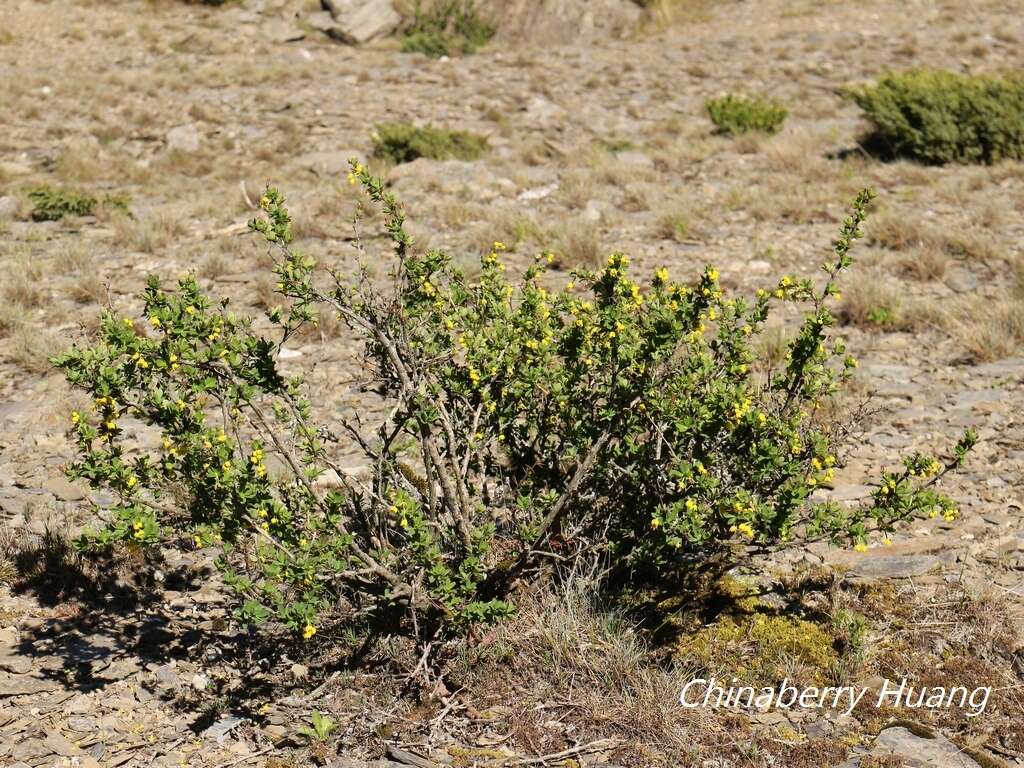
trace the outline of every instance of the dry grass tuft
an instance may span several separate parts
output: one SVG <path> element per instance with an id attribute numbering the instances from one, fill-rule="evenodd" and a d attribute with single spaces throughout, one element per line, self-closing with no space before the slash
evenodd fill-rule
<path id="1" fill-rule="evenodd" d="M 1022 354 L 1024 350 L 1024 299 L 1007 294 L 994 298 L 976 297 L 955 305 L 949 323 L 950 331 L 973 362 L 989 362 Z"/>
<path id="2" fill-rule="evenodd" d="M 557 591 L 545 591 L 524 607 L 518 619 L 498 629 L 497 645 L 505 647 L 518 670 L 536 679 L 537 689 L 557 699 L 574 700 L 586 719 L 637 742 L 678 754 L 686 751 L 692 742 L 689 717 L 678 705 L 679 692 L 689 677 L 689 670 L 672 665 L 663 666 L 651 662 L 649 649 L 636 628 L 619 614 L 600 610 L 595 604 L 596 586 L 576 576 Z"/>
<path id="3" fill-rule="evenodd" d="M 9 336 L 7 354 L 8 358 L 24 371 L 30 373 L 40 375 L 53 371 L 50 359 L 63 350 L 63 343 L 53 334 L 24 323 L 17 326 Z"/>
<path id="4" fill-rule="evenodd" d="M 845 324 L 877 329 L 894 330 L 906 330 L 906 316 L 904 312 L 904 301 L 905 291 L 896 286 L 888 276 L 879 271 L 865 271 L 851 276 L 844 287 L 843 296 L 837 313 L 840 320 Z"/>
<path id="5" fill-rule="evenodd" d="M 6 303 L 23 308 L 34 308 L 39 306 L 44 302 L 46 294 L 43 288 L 42 276 L 43 272 L 40 262 L 24 255 L 18 255 L 14 260 L 12 264 L 5 270 L 8 276 L 0 285 L 0 295 Z"/>
<path id="6" fill-rule="evenodd" d="M 582 219 L 577 218 L 570 221 L 566 226 L 559 240 L 559 245 L 555 253 L 555 264 L 558 268 L 567 269 L 578 267 L 596 268 L 600 265 L 602 257 L 602 246 L 598 228 L 595 223 Z"/>
<path id="7" fill-rule="evenodd" d="M 930 246 L 913 247 L 902 255 L 898 263 L 901 274 L 916 280 L 925 281 L 942 280 L 948 270 L 951 260 L 943 250 Z"/>

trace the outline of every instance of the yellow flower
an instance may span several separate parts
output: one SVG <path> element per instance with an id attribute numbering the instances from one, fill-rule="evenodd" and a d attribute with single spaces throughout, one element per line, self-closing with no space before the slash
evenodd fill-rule
<path id="1" fill-rule="evenodd" d="M 154 328 L 158 328 L 161 326 L 161 322 L 159 318 L 155 316 L 150 316 L 149 320 L 151 324 Z"/>
<path id="2" fill-rule="evenodd" d="M 81 414 L 76 410 L 71 412 L 70 418 L 73 425 L 78 425 L 81 420 Z"/>
<path id="3" fill-rule="evenodd" d="M 123 318 L 123 322 L 125 326 L 129 328 L 133 326 L 133 321 L 129 318 L 125 317 L 127 318 Z"/>
<path id="4" fill-rule="evenodd" d="M 659 283 L 663 283 L 667 282 L 669 275 L 668 271 L 665 267 L 661 267 L 656 270 L 655 274 L 655 278 Z"/>
<path id="5" fill-rule="evenodd" d="M 129 476 L 126 482 L 127 486 L 129 489 L 133 488 L 137 485 L 138 481 L 135 476 Z"/>
<path id="6" fill-rule="evenodd" d="M 741 523 L 736 527 L 738 533 L 745 537 L 749 539 L 753 539 L 755 534 L 754 530 L 749 523 Z"/>
<path id="7" fill-rule="evenodd" d="M 652 529 L 657 529 L 661 526 L 661 522 L 659 518 L 655 517 L 651 519 L 651 525 Z"/>
<path id="8" fill-rule="evenodd" d="M 110 431 L 113 431 L 117 429 L 117 422 L 111 419 L 106 421 L 105 424 L 106 428 Z"/>
<path id="9" fill-rule="evenodd" d="M 190 315 L 194 314 L 195 310 L 194 306 L 189 305 L 184 308 L 186 309 L 185 310 L 186 314 Z"/>
<path id="10" fill-rule="evenodd" d="M 698 507 L 696 501 L 692 498 L 688 498 L 685 503 L 685 507 L 687 511 L 691 512 L 691 513 L 696 511 Z"/>
<path id="11" fill-rule="evenodd" d="M 854 546 L 854 550 L 858 552 L 866 552 L 868 549 L 867 543 L 859 542 Z"/>
<path id="12" fill-rule="evenodd" d="M 887 547 L 892 545 L 892 540 L 889 536 L 885 536 L 882 540 L 882 544 Z"/>
<path id="13" fill-rule="evenodd" d="M 708 278 L 713 282 L 719 280 L 719 271 L 714 268 L 710 268 L 707 273 Z"/>
<path id="14" fill-rule="evenodd" d="M 307 623 L 303 631 L 303 638 L 307 640 L 311 639 L 317 632 L 317 628 L 313 625 Z"/>

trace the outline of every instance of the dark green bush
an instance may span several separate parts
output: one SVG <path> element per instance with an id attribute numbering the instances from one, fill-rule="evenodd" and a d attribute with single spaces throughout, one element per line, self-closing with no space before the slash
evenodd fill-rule
<path id="1" fill-rule="evenodd" d="M 434 0 L 425 6 L 418 0 L 414 9 L 412 22 L 406 31 L 401 50 L 408 53 L 419 52 L 434 58 L 459 54 L 471 54 L 484 45 L 494 36 L 495 28 L 479 16 L 474 0 Z"/>
<path id="2" fill-rule="evenodd" d="M 1015 74 L 1004 77 L 962 75 L 946 71 L 913 70 L 885 75 L 874 85 L 846 89 L 845 94 L 865 111 L 873 127 L 866 143 L 889 154 L 907 156 L 929 163 L 992 163 L 1004 159 L 1024 159 L 1024 77 Z"/>
<path id="3" fill-rule="evenodd" d="M 773 134 L 780 129 L 788 113 L 786 109 L 772 102 L 756 97 L 739 96 L 730 94 L 723 97 L 709 100 L 705 103 L 705 107 L 718 132 L 729 135 L 736 135 L 748 132 L 761 132 Z"/>
<path id="4" fill-rule="evenodd" d="M 63 189 L 56 189 L 46 186 L 42 186 L 31 190 L 26 194 L 33 204 L 32 219 L 36 221 L 57 221 L 68 215 L 85 216 L 92 213 L 97 203 L 96 198 L 86 194 Z"/>
<path id="5" fill-rule="evenodd" d="M 408 123 L 386 123 L 377 125 L 373 138 L 375 148 L 374 152 L 375 156 L 397 163 L 411 162 L 417 158 L 475 160 L 483 154 L 487 147 L 487 142 L 485 137 L 463 131 L 456 131 L 430 126 L 418 127 Z"/>

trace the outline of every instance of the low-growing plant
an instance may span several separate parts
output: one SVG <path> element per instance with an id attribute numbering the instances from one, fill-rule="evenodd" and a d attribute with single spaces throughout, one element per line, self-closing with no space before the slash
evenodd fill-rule
<path id="1" fill-rule="evenodd" d="M 866 547 L 870 536 L 914 517 L 958 514 L 935 483 L 962 462 L 975 437 L 967 433 L 946 461 L 917 453 L 882 475 L 871 502 L 852 509 L 811 496 L 833 480 L 843 429 L 825 419 L 830 400 L 857 364 L 830 333 L 838 275 L 847 268 L 871 195 L 859 195 L 818 281 L 787 276 L 750 298 L 727 295 L 710 265 L 691 281 L 676 282 L 663 267 L 644 286 L 629 277 L 629 258 L 616 252 L 598 269 L 578 269 L 563 289 L 553 289 L 548 256 L 540 256 L 514 281 L 506 273 L 501 242 L 483 256 L 478 279 L 469 280 L 442 250 L 415 251 L 401 206 L 378 178 L 356 164 L 350 176 L 383 211 L 383 224 L 395 252 L 387 283 L 373 279 L 365 252 L 352 272 L 321 275 L 313 260 L 292 246 L 291 221 L 280 192 L 269 188 L 259 201 L 263 214 L 250 224 L 272 247 L 280 304 L 268 312 L 275 338 L 256 333 L 250 320 L 202 292 L 192 276 L 166 288 L 154 275 L 144 293 L 143 323 L 107 310 L 96 339 L 55 359 L 71 384 L 92 396 L 92 411 L 71 413 L 72 431 L 79 453 L 68 474 L 111 492 L 117 501 L 102 513 L 106 526 L 86 536 L 84 546 L 148 545 L 176 535 L 221 548 L 224 580 L 239 596 L 238 617 L 247 621 L 275 620 L 308 639 L 328 620 L 388 619 L 390 629 L 417 633 L 422 642 L 509 615 L 513 586 L 542 572 L 546 564 L 599 555 L 624 574 L 659 579 L 727 568 L 753 554 L 814 538 Z M 283 375 L 276 360 L 282 345 L 323 313 L 335 313 L 365 345 L 367 375 L 387 402 L 378 421 L 368 424 L 357 413 L 334 424 L 318 424 L 300 379 Z M 800 305 L 806 312 L 779 366 L 754 376 L 752 346 L 774 307 Z M 369 465 L 364 473 L 345 472 L 332 458 L 340 434 L 360 448 Z M 160 437 L 141 448 L 126 419 L 154 426 Z M 317 482 L 327 472 L 336 488 Z"/>
<path id="2" fill-rule="evenodd" d="M 311 741 L 326 741 L 337 728 L 337 724 L 330 716 L 322 714 L 318 711 L 313 711 L 311 715 L 311 726 L 303 726 L 298 729 L 299 734 L 304 736 Z"/>
<path id="3" fill-rule="evenodd" d="M 845 89 L 845 95 L 863 109 L 872 126 L 867 142 L 890 154 L 908 156 L 927 163 L 993 163 L 1005 159 L 1024 159 L 1024 76 L 1013 74 L 1004 76 L 956 74 L 952 72 L 921 69 L 883 75 L 875 84 Z"/>
<path id="4" fill-rule="evenodd" d="M 96 198 L 85 193 L 64 189 L 56 189 L 46 186 L 41 186 L 28 191 L 27 196 L 33 207 L 31 215 L 34 221 L 57 221 L 68 215 L 78 216 L 86 216 L 92 214 L 98 202 Z"/>
<path id="5" fill-rule="evenodd" d="M 751 132 L 758 132 L 773 134 L 779 131 L 787 116 L 787 110 L 774 102 L 762 98 L 730 94 L 719 98 L 710 99 L 705 102 L 705 107 L 711 120 L 719 133 L 733 136 Z"/>
<path id="6" fill-rule="evenodd" d="M 442 160 L 447 159 L 476 160 L 487 150 L 487 138 L 469 132 L 426 126 L 419 127 L 408 123 L 384 123 L 376 126 L 372 137 L 375 156 L 396 163 L 410 162 L 421 157 Z"/>
<path id="7" fill-rule="evenodd" d="M 494 26 L 482 18 L 476 6 L 475 0 L 428 0 L 426 5 L 420 0 L 416 0 L 412 13 L 412 20 L 407 29 L 400 49 L 406 53 L 418 52 L 434 58 L 459 54 L 471 54 L 487 43 L 495 33 Z"/>

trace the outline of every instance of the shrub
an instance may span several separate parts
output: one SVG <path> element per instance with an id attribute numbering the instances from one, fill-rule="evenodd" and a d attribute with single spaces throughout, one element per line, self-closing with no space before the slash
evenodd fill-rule
<path id="1" fill-rule="evenodd" d="M 175 534 L 222 547 L 224 580 L 239 594 L 238 616 L 249 621 L 273 619 L 310 638 L 326 618 L 389 620 L 385 626 L 418 632 L 421 642 L 511 614 L 510 590 L 553 559 L 570 564 L 587 555 L 600 554 L 627 573 L 665 578 L 729 566 L 755 552 L 817 537 L 864 547 L 870 535 L 916 516 L 956 514 L 954 503 L 935 489 L 938 478 L 960 464 L 975 438 L 967 433 L 947 462 L 916 454 L 883 475 L 871 503 L 851 510 L 810 496 L 833 478 L 839 432 L 820 418 L 822 408 L 856 364 L 829 335 L 837 275 L 852 263 L 848 251 L 859 231 L 870 196 L 863 192 L 843 228 L 821 285 L 787 276 L 752 300 L 726 296 L 711 266 L 687 284 L 672 281 L 662 268 L 644 288 L 628 276 L 628 257 L 614 253 L 599 270 L 578 270 L 563 291 L 549 288 L 548 257 L 538 257 L 519 280 L 507 280 L 500 242 L 482 258 L 480 279 L 469 281 L 442 251 L 413 251 L 402 209 L 380 180 L 355 164 L 351 176 L 380 207 L 395 254 L 390 290 L 371 280 L 367 267 L 322 282 L 312 260 L 291 246 L 290 219 L 280 193 L 268 188 L 252 226 L 272 247 L 282 305 L 269 311 L 276 339 L 257 335 L 250 321 L 203 294 L 191 276 L 167 289 L 153 276 L 144 293 L 145 333 L 130 318 L 104 313 L 98 338 L 55 359 L 71 384 L 89 393 L 94 410 L 70 417 L 80 456 L 68 472 L 114 494 L 104 529 L 88 534 L 83 545 L 150 544 Z M 366 426 L 356 416 L 331 426 L 315 422 L 301 380 L 285 378 L 274 362 L 282 344 L 324 312 L 334 312 L 366 344 L 367 367 L 389 406 L 381 423 Z M 787 302 L 808 307 L 783 363 L 766 378 L 752 375 L 751 340 L 758 337 L 773 306 Z M 372 465 L 364 477 L 344 472 L 330 458 L 339 432 L 353 439 Z M 127 417 L 157 427 L 160 441 L 142 449 L 122 425 Z M 316 479 L 330 470 L 342 487 L 328 491 Z"/>
<path id="2" fill-rule="evenodd" d="M 397 163 L 409 162 L 418 158 L 474 160 L 480 157 L 487 148 L 487 142 L 485 137 L 463 131 L 455 131 L 429 126 L 419 127 L 406 123 L 386 123 L 377 125 L 373 137 L 375 156 Z"/>
<path id="3" fill-rule="evenodd" d="M 63 189 L 55 189 L 45 186 L 41 186 L 30 190 L 27 195 L 33 206 L 31 216 L 34 221 L 57 221 L 68 215 L 83 216 L 91 215 L 97 204 L 96 198 L 86 194 Z"/>
<path id="4" fill-rule="evenodd" d="M 944 71 L 912 70 L 907 72 L 886 74 L 874 85 L 846 89 L 844 94 L 863 109 L 873 127 L 868 142 L 894 155 L 905 155 L 927 163 L 993 163 L 1003 159 L 1024 159 L 1024 79 L 1021 75 L 991 76 L 963 75 Z"/>
<path id="5" fill-rule="evenodd" d="M 776 133 L 781 127 L 788 113 L 786 109 L 772 102 L 756 97 L 739 96 L 730 94 L 723 97 L 707 100 L 705 107 L 718 132 L 729 135 L 737 135 L 750 132 Z"/>
<path id="6" fill-rule="evenodd" d="M 457 54 L 471 54 L 484 45 L 494 36 L 495 28 L 480 17 L 474 0 L 433 0 L 425 8 L 420 0 L 416 1 L 413 18 L 400 47 L 403 52 L 419 52 L 435 58 Z"/>

